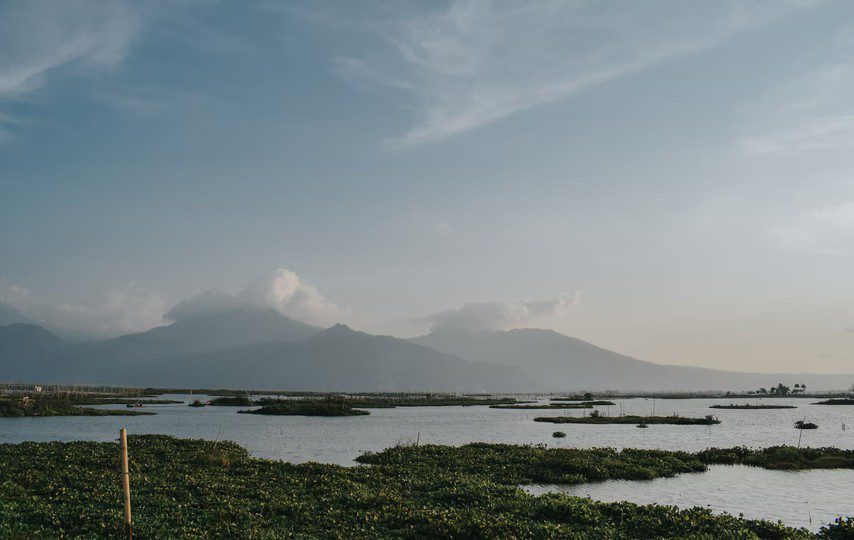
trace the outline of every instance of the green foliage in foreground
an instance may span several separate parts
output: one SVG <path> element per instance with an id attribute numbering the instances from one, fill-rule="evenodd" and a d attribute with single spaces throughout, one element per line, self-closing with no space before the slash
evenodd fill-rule
<path id="1" fill-rule="evenodd" d="M 267 401 L 265 405 L 257 409 L 237 411 L 241 413 L 269 415 L 327 416 L 348 416 L 369 415 L 370 412 L 353 408 L 350 402 L 334 400 L 285 400 L 276 401 Z"/>
<path id="2" fill-rule="evenodd" d="M 537 422 L 546 422 L 560 424 L 630 424 L 634 425 L 643 424 L 698 425 L 705 425 L 720 424 L 719 420 L 710 415 L 703 418 L 698 418 L 674 416 L 636 416 L 632 415 L 620 416 L 607 416 L 596 414 L 591 414 L 590 416 L 576 417 L 564 416 L 566 417 L 538 417 L 533 420 Z"/>
<path id="3" fill-rule="evenodd" d="M 0 401 L 0 417 L 36 417 L 59 416 L 123 416 L 152 415 L 156 412 L 130 410 L 126 409 L 120 410 L 97 409 L 86 407 L 80 407 L 69 401 L 56 399 L 50 400 L 38 399 L 31 403 L 25 404 L 19 399 L 5 399 Z"/>
<path id="4" fill-rule="evenodd" d="M 633 480 L 645 480 L 685 473 L 706 471 L 708 465 L 746 465 L 772 469 L 797 470 L 839 468 L 854 469 L 854 451 L 834 448 L 799 448 L 788 446 L 753 449 L 743 447 L 724 449 L 714 448 L 695 453 L 663 450 L 594 448 L 590 449 L 479 443 L 474 443 L 458 447 L 433 445 L 394 447 L 378 453 L 368 453 L 356 459 L 361 463 L 380 465 L 392 465 L 410 470 L 422 469 L 422 474 L 430 474 L 429 470 L 436 468 L 485 476 L 498 483 L 517 484 L 573 484 L 614 479 Z"/>
<path id="5" fill-rule="evenodd" d="M 456 448 L 432 446 L 391 449 L 362 459 L 378 465 L 352 468 L 315 464 L 291 464 L 250 458 L 245 450 L 232 443 L 184 440 L 163 436 L 132 436 L 129 441 L 135 533 L 138 538 L 222 536 L 226 537 L 539 538 L 810 538 L 809 533 L 766 522 L 745 520 L 699 508 L 680 510 L 667 506 L 603 503 L 562 494 L 533 496 L 516 487 L 515 482 L 557 478 L 643 477 L 684 472 L 703 468 L 695 456 L 681 452 L 592 450 L 556 451 L 533 447 L 477 444 Z M 117 443 L 48 443 L 0 444 L 0 537 L 117 536 L 122 534 L 122 502 Z M 823 538 L 837 538 L 830 531 Z"/>

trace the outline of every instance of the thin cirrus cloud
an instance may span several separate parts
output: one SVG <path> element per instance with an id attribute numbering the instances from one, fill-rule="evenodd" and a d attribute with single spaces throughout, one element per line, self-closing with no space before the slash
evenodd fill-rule
<path id="1" fill-rule="evenodd" d="M 89 0 L 67 0 L 60 2 L 7 2 L 0 5 L 0 64 L 0 102 L 23 99 L 48 84 L 53 74 L 62 69 L 76 67 L 80 69 L 102 69 L 114 67 L 124 61 L 140 26 L 140 11 L 134 3 L 119 1 Z M 14 119 L 0 114 L 0 136 L 8 136 Z"/>
<path id="2" fill-rule="evenodd" d="M 416 120 L 410 130 L 392 145 L 416 144 L 444 139 L 537 106 L 554 102 L 595 85 L 618 79 L 671 60 L 715 47 L 737 33 L 762 25 L 783 15 L 816 3 L 808 0 L 779 2 L 736 1 L 718 2 L 529 2 L 493 2 L 486 0 L 454 0 L 446 8 L 369 26 L 391 49 L 397 61 L 383 65 L 352 55 L 337 59 L 338 69 L 348 78 L 397 89 L 410 99 Z"/>
<path id="3" fill-rule="evenodd" d="M 793 156 L 815 151 L 845 150 L 854 147 L 854 107 L 850 98 L 854 93 L 854 27 L 849 26 L 829 38 L 824 46 L 829 61 L 804 71 L 763 97 L 761 106 L 754 122 L 756 126 L 748 133 L 736 139 L 736 143 L 745 153 L 758 155 Z"/>
<path id="4" fill-rule="evenodd" d="M 854 252 L 854 200 L 844 203 L 836 204 L 810 209 L 786 224 L 773 229 L 772 233 L 778 245 L 788 250 L 828 255 L 847 255 Z"/>

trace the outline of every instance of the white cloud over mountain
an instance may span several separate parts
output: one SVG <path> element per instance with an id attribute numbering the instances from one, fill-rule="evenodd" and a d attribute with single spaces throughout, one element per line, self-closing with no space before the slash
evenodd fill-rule
<path id="1" fill-rule="evenodd" d="M 568 316 L 571 308 L 579 301 L 580 293 L 576 291 L 572 294 L 563 294 L 547 300 L 471 303 L 460 307 L 431 315 L 426 318 L 432 332 L 461 330 L 470 331 L 493 330 L 504 330 L 523 327 L 553 327 Z"/>

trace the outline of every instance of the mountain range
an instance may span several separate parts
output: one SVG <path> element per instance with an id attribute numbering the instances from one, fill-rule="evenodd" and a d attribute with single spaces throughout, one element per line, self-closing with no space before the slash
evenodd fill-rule
<path id="1" fill-rule="evenodd" d="M 656 364 L 625 356 L 550 330 L 524 329 L 505 331 L 440 331 L 408 340 L 359 332 L 341 324 L 325 329 L 291 319 L 271 309 L 239 307 L 208 313 L 191 314 L 168 325 L 111 339 L 79 343 L 68 341 L 25 319 L 15 323 L 13 310 L 0 310 L 6 324 L 0 327 L 0 380 L 51 383 L 104 384 L 167 387 L 212 387 L 331 391 L 412 391 L 525 392 L 595 390 L 743 390 L 772 385 L 802 383 L 813 389 L 843 389 L 854 380 L 854 376 L 739 373 L 693 367 Z"/>

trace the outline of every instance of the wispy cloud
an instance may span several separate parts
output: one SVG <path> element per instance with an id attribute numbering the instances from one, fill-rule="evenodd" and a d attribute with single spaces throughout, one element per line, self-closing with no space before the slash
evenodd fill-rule
<path id="1" fill-rule="evenodd" d="M 809 1 L 774 2 L 736 1 L 700 3 L 676 2 L 597 2 L 577 1 L 495 2 L 487 0 L 453 0 L 443 9 L 402 17 L 384 24 L 371 23 L 370 29 L 380 34 L 396 54 L 397 61 L 386 65 L 354 55 L 337 60 L 343 74 L 407 92 L 417 118 L 410 131 L 393 143 L 402 145 L 441 140 L 531 108 L 559 100 L 582 90 L 653 67 L 657 64 L 717 46 L 735 33 L 755 27 L 795 9 L 814 4 Z"/>
<path id="2" fill-rule="evenodd" d="M 830 255 L 842 255 L 854 253 L 854 201 L 814 208 L 790 219 L 786 224 L 774 228 L 771 232 L 778 244 L 782 247 L 791 250 Z"/>
<path id="3" fill-rule="evenodd" d="M 782 154 L 793 155 L 816 150 L 826 150 L 854 148 L 854 114 L 803 119 L 801 124 L 796 127 L 786 128 L 766 134 L 740 137 L 736 143 L 748 153 L 757 154 Z"/>
<path id="4" fill-rule="evenodd" d="M 850 97 L 854 94 L 854 28 L 848 27 L 830 38 L 827 46 L 827 63 L 808 69 L 762 98 L 762 104 L 751 132 L 736 139 L 736 145 L 749 154 L 769 154 L 794 156 L 811 151 L 840 150 L 854 148 L 854 106 Z"/>
<path id="5" fill-rule="evenodd" d="M 96 0 L 67 0 L 60 2 L 43 1 L 25 2 L 6 2 L 0 5 L 0 56 L 0 101 L 21 99 L 46 85 L 54 73 L 64 68 L 101 69 L 117 66 L 126 58 L 131 44 L 138 31 L 140 20 L 139 10 L 133 2 Z M 0 119 L 0 128 L 7 123 Z"/>
<path id="6" fill-rule="evenodd" d="M 147 330 L 164 322 L 163 317 L 166 307 L 166 301 L 161 295 L 144 292 L 137 289 L 134 284 L 112 290 L 100 299 L 85 303 L 59 302 L 49 302 L 39 299 L 26 288 L 10 283 L 0 277 L 0 301 L 14 307 L 30 319 L 55 329 L 68 330 L 94 336 L 109 337 L 125 333 Z"/>
<path id="7" fill-rule="evenodd" d="M 555 327 L 568 316 L 572 307 L 579 301 L 580 295 L 579 290 L 571 294 L 561 294 L 547 300 L 473 303 L 464 305 L 462 307 L 433 314 L 425 318 L 432 331 L 460 331 L 505 330 L 523 327 Z"/>

